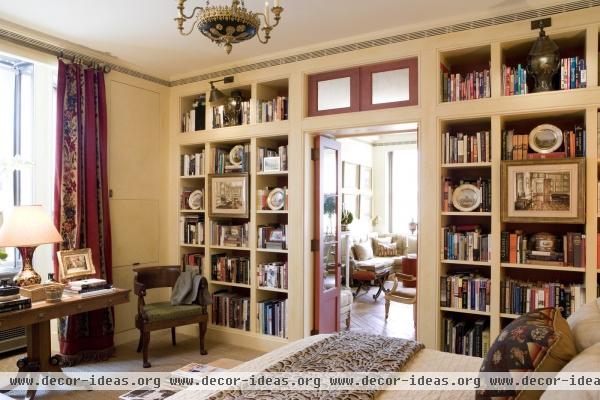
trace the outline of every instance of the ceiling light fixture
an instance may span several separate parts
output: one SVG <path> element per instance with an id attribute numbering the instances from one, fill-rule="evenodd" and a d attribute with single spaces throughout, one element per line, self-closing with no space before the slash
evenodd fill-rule
<path id="1" fill-rule="evenodd" d="M 195 7 L 189 16 L 185 15 L 184 10 L 186 0 L 178 0 L 176 20 L 180 34 L 185 36 L 190 35 L 196 25 L 202 34 L 218 45 L 223 46 L 228 54 L 232 51 L 232 44 L 248 40 L 256 36 L 261 43 L 265 44 L 269 41 L 271 32 L 279 23 L 283 9 L 280 5 L 280 0 L 274 0 L 274 6 L 269 10 L 269 3 L 265 1 L 265 8 L 264 13 L 257 13 L 250 11 L 245 8 L 244 0 L 231 0 L 231 6 L 211 6 L 208 0 L 205 7 Z M 195 18 L 189 31 L 184 32 L 184 21 Z M 273 13 L 274 23 L 271 24 L 269 13 Z M 261 28 L 261 17 L 265 25 Z M 263 31 L 263 38 L 258 32 Z"/>

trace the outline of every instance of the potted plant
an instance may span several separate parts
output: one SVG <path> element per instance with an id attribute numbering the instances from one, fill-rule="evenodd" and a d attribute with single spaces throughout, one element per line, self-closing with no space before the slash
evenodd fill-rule
<path id="1" fill-rule="evenodd" d="M 348 229 L 348 225 L 352 223 L 353 221 L 353 215 L 350 211 L 343 209 L 341 213 L 341 230 L 343 231 L 347 231 Z"/>

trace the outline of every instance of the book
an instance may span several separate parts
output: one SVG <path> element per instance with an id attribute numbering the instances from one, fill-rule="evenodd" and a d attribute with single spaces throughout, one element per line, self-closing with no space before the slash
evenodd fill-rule
<path id="1" fill-rule="evenodd" d="M 527 81 L 528 77 L 526 68 L 520 64 L 516 66 L 510 66 L 502 64 L 501 70 L 502 78 L 502 92 L 504 96 L 520 95 L 529 93 Z"/>
<path id="2" fill-rule="evenodd" d="M 448 226 L 442 228 L 441 236 L 442 244 L 442 259 L 449 260 L 474 261 L 481 261 L 486 262 L 491 260 L 491 238 L 489 234 L 483 233 L 478 226 Z"/>
<path id="3" fill-rule="evenodd" d="M 553 266 L 560 266 L 580 268 L 584 268 L 586 264 L 585 253 L 585 234 L 577 232 L 566 232 L 564 235 L 556 237 L 555 249 L 548 251 L 537 251 L 530 247 L 532 234 L 528 234 L 521 231 L 514 232 L 501 232 L 501 261 L 516 264 L 533 264 Z"/>
<path id="4" fill-rule="evenodd" d="M 278 96 L 271 100 L 257 100 L 257 123 L 268 122 L 286 120 L 288 119 L 288 98 L 285 96 Z"/>
<path id="5" fill-rule="evenodd" d="M 82 298 L 86 298 L 96 296 L 112 293 L 116 291 L 116 289 L 115 288 L 111 286 L 100 290 L 96 290 L 79 293 Z"/>
<path id="6" fill-rule="evenodd" d="M 248 331 L 250 330 L 250 298 L 239 293 L 227 291 L 219 291 L 212 294 L 212 324 Z"/>
<path id="7" fill-rule="evenodd" d="M 285 338 L 287 337 L 287 316 L 288 312 L 287 308 L 287 299 L 270 299 L 258 303 L 258 321 L 260 333 L 268 335 L 277 336 Z"/>
<path id="8" fill-rule="evenodd" d="M 105 283 L 104 285 L 87 286 L 80 288 L 75 289 L 70 287 L 66 287 L 63 291 L 69 293 L 78 294 L 82 294 L 96 291 L 108 289 L 112 288 L 112 284 Z"/>
<path id="9" fill-rule="evenodd" d="M 11 300 L 0 302 L 0 313 L 2 313 L 21 310 L 31 308 L 32 302 L 30 298 L 20 296 L 19 298 Z"/>
<path id="10" fill-rule="evenodd" d="M 442 349 L 447 352 L 475 357 L 485 357 L 489 348 L 489 323 L 483 319 L 478 319 L 474 321 L 465 321 L 449 316 L 445 316 L 442 320 Z"/>
<path id="11" fill-rule="evenodd" d="M 230 223 L 211 221 L 211 236 L 213 245 L 232 247 L 248 247 L 249 231 L 249 223 L 236 224 Z"/>
<path id="12" fill-rule="evenodd" d="M 458 182 L 454 183 L 451 178 L 444 178 L 444 182 L 442 190 L 442 212 L 448 212 L 457 211 L 453 205 L 452 198 L 454 190 L 461 185 L 466 184 L 472 184 L 480 189 L 481 201 L 480 206 L 472 211 L 477 212 L 491 212 L 491 201 L 492 197 L 491 190 L 491 179 L 478 177 L 477 179 L 460 179 Z"/>
<path id="13" fill-rule="evenodd" d="M 468 273 L 457 273 L 450 275 L 440 277 L 440 306 L 461 309 L 465 309 L 490 312 L 490 299 L 491 279 L 476 274 Z"/>
<path id="14" fill-rule="evenodd" d="M 106 285 L 107 281 L 105 279 L 97 278 L 91 278 L 87 279 L 71 281 L 67 284 L 67 289 L 76 290 L 80 290 L 94 287 L 99 286 Z"/>
<path id="15" fill-rule="evenodd" d="M 574 313 L 585 302 L 585 286 L 582 284 L 568 284 L 556 282 L 539 282 L 523 281 L 509 278 L 500 282 L 501 290 L 504 294 L 500 303 L 501 308 L 501 312 L 515 314 L 522 314 L 533 311 L 538 308 L 551 307 L 562 307 L 562 315 L 566 318 Z"/>
<path id="16" fill-rule="evenodd" d="M 464 133 L 460 132 L 456 133 L 447 132 L 443 134 L 442 145 L 442 164 L 467 163 L 490 162 L 491 158 L 490 144 L 491 140 L 489 131 L 481 131 L 472 133 Z"/>
<path id="17" fill-rule="evenodd" d="M 259 287 L 269 288 L 288 289 L 288 262 L 270 262 L 268 263 L 262 263 L 258 265 L 258 283 Z"/>
<path id="18" fill-rule="evenodd" d="M 250 260 L 246 257 L 239 257 L 229 256 L 223 253 L 224 254 L 215 254 L 211 255 L 211 280 L 216 281 L 245 284 L 250 285 Z"/>
<path id="19" fill-rule="evenodd" d="M 441 64 L 441 76 L 442 98 L 442 102 L 450 102 L 486 98 L 491 97 L 491 89 L 490 70 L 487 68 L 480 71 L 473 71 L 465 74 L 457 73 L 451 73 L 447 67 Z"/>

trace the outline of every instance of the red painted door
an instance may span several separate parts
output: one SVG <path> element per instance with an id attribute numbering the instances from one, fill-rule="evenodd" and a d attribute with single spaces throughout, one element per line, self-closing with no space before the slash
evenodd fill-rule
<path id="1" fill-rule="evenodd" d="M 340 177 L 341 169 L 341 163 L 340 144 L 334 140 L 319 136 L 315 139 L 313 154 L 314 162 L 314 233 L 312 247 L 314 254 L 314 322 L 313 334 L 337 332 L 339 330 L 340 312 L 341 261 L 340 252 L 340 243 L 341 181 Z"/>

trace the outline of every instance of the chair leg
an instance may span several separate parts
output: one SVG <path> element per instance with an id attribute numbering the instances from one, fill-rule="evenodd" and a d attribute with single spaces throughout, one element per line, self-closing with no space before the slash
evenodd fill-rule
<path id="1" fill-rule="evenodd" d="M 203 321 L 199 323 L 200 337 L 200 354 L 202 355 L 206 355 L 207 353 L 206 349 L 205 348 L 205 336 L 207 329 L 207 321 Z"/>
<path id="2" fill-rule="evenodd" d="M 385 302 L 385 320 L 389 319 L 388 318 L 390 305 L 390 300 L 386 299 Z"/>
<path id="3" fill-rule="evenodd" d="M 152 366 L 151 365 L 148 361 L 148 349 L 150 338 L 150 332 L 144 332 L 143 337 L 144 335 L 143 346 L 143 368 L 149 368 Z"/>
<path id="4" fill-rule="evenodd" d="M 358 281 L 358 286 L 355 293 L 353 293 L 353 297 L 357 297 L 363 285 L 363 281 Z"/>
<path id="5" fill-rule="evenodd" d="M 172 345 L 175 346 L 176 346 L 176 334 L 175 329 L 177 328 L 173 327 L 171 329 L 171 333 Z"/>
<path id="6" fill-rule="evenodd" d="M 139 353 L 142 351 L 143 343 L 143 332 L 140 328 L 140 335 L 138 345 L 136 352 Z"/>

